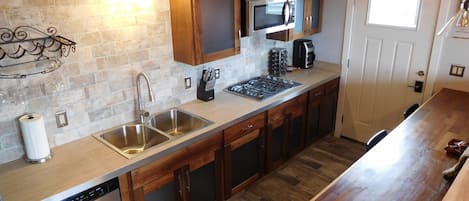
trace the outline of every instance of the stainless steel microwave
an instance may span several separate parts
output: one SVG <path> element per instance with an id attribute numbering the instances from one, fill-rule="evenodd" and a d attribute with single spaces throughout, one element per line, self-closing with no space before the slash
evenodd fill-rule
<path id="1" fill-rule="evenodd" d="M 249 35 L 257 32 L 270 33 L 281 31 L 289 29 L 294 28 L 295 20 L 295 0 L 246 0 L 247 7 L 246 8 L 246 26 L 247 34 Z"/>

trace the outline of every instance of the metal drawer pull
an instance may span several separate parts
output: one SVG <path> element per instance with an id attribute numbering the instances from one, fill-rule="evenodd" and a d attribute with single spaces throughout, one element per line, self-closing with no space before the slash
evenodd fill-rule
<path id="1" fill-rule="evenodd" d="M 190 184 L 190 179 L 189 170 L 187 170 L 185 171 L 186 175 L 186 183 L 187 181 L 186 186 L 187 192 L 190 192 L 190 187 L 191 189 Z"/>
<path id="2" fill-rule="evenodd" d="M 249 125 L 241 129 L 241 131 L 246 131 L 254 127 L 252 124 Z"/>
<path id="3" fill-rule="evenodd" d="M 181 200 L 183 199 L 183 191 L 182 188 L 183 190 L 182 183 L 181 174 L 178 174 L 179 189 L 179 192 Z"/>

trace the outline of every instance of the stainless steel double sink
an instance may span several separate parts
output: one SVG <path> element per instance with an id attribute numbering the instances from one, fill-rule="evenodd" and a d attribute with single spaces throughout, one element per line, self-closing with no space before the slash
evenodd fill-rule
<path id="1" fill-rule="evenodd" d="M 214 122 L 212 122 L 204 118 L 176 108 L 173 108 L 164 112 L 151 116 L 148 122 L 144 124 L 126 124 L 100 132 L 94 135 L 94 137 L 122 155 L 128 158 L 130 158 L 140 153 L 155 147 L 161 146 L 178 137 L 206 127 Z"/>

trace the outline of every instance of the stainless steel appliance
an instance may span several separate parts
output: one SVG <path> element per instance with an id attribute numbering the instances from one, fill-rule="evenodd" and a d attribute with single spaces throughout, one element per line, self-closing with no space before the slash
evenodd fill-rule
<path id="1" fill-rule="evenodd" d="M 287 89 L 295 87 L 301 85 L 301 83 L 293 82 L 295 81 L 280 78 L 267 75 L 268 76 L 261 76 L 252 78 L 238 83 L 230 86 L 224 90 L 224 91 L 238 95 L 259 100 L 264 100 L 286 90 Z"/>
<path id="2" fill-rule="evenodd" d="M 298 39 L 293 42 L 293 66 L 303 68 L 305 69 L 312 68 L 315 60 L 316 56 L 314 52 L 314 46 L 311 40 L 305 39 Z"/>
<path id="3" fill-rule="evenodd" d="M 294 28 L 295 20 L 295 0 L 243 0 L 245 4 L 246 8 L 242 9 L 246 12 L 244 23 L 245 22 L 247 33 L 247 35 L 257 32 L 271 33 L 289 29 Z"/>
<path id="4" fill-rule="evenodd" d="M 119 183 L 118 178 L 115 178 L 108 181 L 88 189 L 65 199 L 62 201 L 119 201 L 121 200 L 119 188 Z"/>

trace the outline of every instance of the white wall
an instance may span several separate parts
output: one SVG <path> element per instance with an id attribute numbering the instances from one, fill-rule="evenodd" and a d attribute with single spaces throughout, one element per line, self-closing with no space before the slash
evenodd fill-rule
<path id="1" fill-rule="evenodd" d="M 324 0 L 323 14 L 322 29 L 321 33 L 316 34 L 308 38 L 313 39 L 313 43 L 315 46 L 315 52 L 318 60 L 339 64 L 341 60 L 342 47 L 345 21 L 346 0 Z"/>
<path id="2" fill-rule="evenodd" d="M 450 76 L 449 73 L 451 64 L 456 64 L 465 66 L 469 68 L 469 39 L 441 38 L 437 38 L 442 36 L 436 36 L 436 43 L 435 47 L 439 49 L 433 49 L 436 53 L 432 59 L 436 59 L 434 63 L 436 64 L 437 72 L 433 92 L 437 92 L 442 88 L 448 88 L 465 91 L 469 91 L 469 69 L 465 69 L 465 75 L 461 77 Z M 438 22 L 439 24 L 438 29 L 450 18 L 456 13 L 459 7 L 459 1 L 452 1 L 442 0 L 442 2 Z"/>

